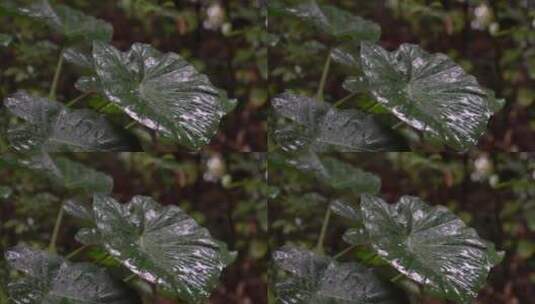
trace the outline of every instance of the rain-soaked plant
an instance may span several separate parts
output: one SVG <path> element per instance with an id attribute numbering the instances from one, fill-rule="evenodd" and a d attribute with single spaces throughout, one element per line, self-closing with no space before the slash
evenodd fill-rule
<path id="1" fill-rule="evenodd" d="M 505 100 L 495 98 L 494 92 L 481 86 L 475 78 L 444 54 L 432 54 L 413 44 L 401 44 L 397 50 L 390 52 L 377 44 L 382 32 L 379 25 L 335 6 L 319 4 L 316 0 L 275 0 L 269 2 L 270 33 L 274 35 L 271 54 L 282 53 L 281 57 L 290 58 L 285 52 L 297 51 L 312 53 L 311 58 L 318 60 L 317 55 L 325 53 L 326 57 L 316 94 L 312 97 L 289 91 L 276 96 L 272 100 L 275 127 L 271 131 L 275 143 L 286 151 L 292 150 L 333 151 L 349 152 L 360 151 L 400 151 L 407 150 L 411 142 L 419 144 L 423 141 L 436 147 L 446 146 L 463 152 L 474 146 L 485 131 L 490 117 L 504 106 Z M 337 101 L 325 98 L 325 88 L 332 62 L 340 65 L 347 77 L 341 85 L 350 94 Z M 292 41 L 301 36 L 276 31 L 277 25 L 293 19 L 299 19 L 309 28 L 314 28 L 313 41 L 301 42 L 304 51 Z M 273 75 L 279 75 L 281 67 L 270 66 Z"/>
<path id="2" fill-rule="evenodd" d="M 156 295 L 178 300 L 182 303 L 203 303 L 218 284 L 222 271 L 236 259 L 236 253 L 228 250 L 226 244 L 213 238 L 208 230 L 200 225 L 189 215 L 176 205 L 163 206 L 148 196 L 135 196 L 127 203 L 121 204 L 112 197 L 113 180 L 110 176 L 64 157 L 42 153 L 27 157 L 8 155 L 0 158 L 0 167 L 11 166 L 20 169 L 29 169 L 48 180 L 64 193 L 51 236 L 48 248 L 36 249 L 32 246 L 20 244 L 4 252 L 5 262 L 15 272 L 23 274 L 12 278 L 6 288 L 10 303 L 49 303 L 53 304 L 68 303 L 141 303 L 140 289 L 143 295 Z M 65 213 L 74 217 L 81 227 L 74 238 L 83 246 L 62 257 L 57 253 L 56 244 Z M 6 186 L 1 196 L 9 196 L 10 192 Z"/>
<path id="3" fill-rule="evenodd" d="M 221 119 L 236 106 L 236 100 L 227 98 L 226 93 L 212 85 L 208 77 L 197 71 L 195 67 L 176 53 L 161 53 L 149 44 L 133 43 L 127 51 L 123 52 L 110 45 L 114 28 L 106 21 L 89 16 L 80 11 L 62 4 L 51 3 L 47 0 L 1 0 L 0 5 L 0 15 L 26 17 L 45 26 L 62 38 L 58 62 L 52 80 L 48 96 L 41 96 L 21 90 L 3 99 L 8 112 L 25 122 L 16 122 L 7 129 L 7 136 L 11 149 L 25 152 L 42 150 L 50 152 L 65 151 L 139 151 L 139 144 L 125 132 L 137 123 L 154 131 L 165 141 L 177 144 L 191 150 L 198 150 L 208 144 L 217 131 Z M 61 102 L 57 100 L 56 92 L 65 61 L 73 65 L 84 75 L 74 85 L 82 94 L 71 101 Z M 98 94 L 107 101 L 95 109 L 73 109 L 74 104 L 93 94 Z M 122 128 L 111 124 L 103 113 L 123 112 L 133 120 Z M 3 45 L 9 45 L 9 41 L 3 38 Z"/>
<path id="4" fill-rule="evenodd" d="M 298 224 L 306 227 L 307 219 L 301 217 L 312 209 L 326 209 L 315 248 L 307 248 L 301 245 L 302 241 L 294 238 L 273 252 L 272 291 L 271 303 L 340 303 L 364 304 L 379 303 L 420 303 L 424 295 L 460 303 L 471 303 L 485 284 L 491 268 L 502 261 L 504 253 L 496 250 L 494 244 L 479 237 L 477 232 L 446 207 L 438 205 L 432 206 L 416 196 L 402 196 L 396 204 L 389 204 L 378 196 L 382 183 L 379 177 L 335 158 L 313 154 L 291 157 L 277 153 L 270 157 L 270 174 L 278 175 L 282 182 L 291 170 L 298 169 L 301 185 L 289 185 L 272 182 L 271 186 L 289 189 L 286 195 L 280 195 L 274 199 Z M 337 238 L 348 244 L 347 248 L 333 255 L 331 248 L 324 248 L 324 242 L 333 214 L 341 217 L 350 228 Z M 321 193 L 298 193 L 305 190 L 302 173 L 303 171 L 314 185 L 311 191 L 323 189 Z M 271 218 L 272 227 L 280 228 L 284 222 Z M 289 224 L 287 231 L 294 229 Z"/>

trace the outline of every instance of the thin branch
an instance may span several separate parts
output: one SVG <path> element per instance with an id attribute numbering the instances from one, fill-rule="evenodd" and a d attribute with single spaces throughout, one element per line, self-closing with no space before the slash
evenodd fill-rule
<path id="1" fill-rule="evenodd" d="M 322 74 L 316 97 L 319 101 L 323 101 L 323 95 L 326 82 L 331 62 L 330 51 L 327 56 L 327 58 L 324 65 Z"/>
<path id="2" fill-rule="evenodd" d="M 49 95 L 49 99 L 54 100 L 56 96 L 56 92 L 63 64 L 63 50 L 60 51 L 60 56 L 57 63 L 53 80 L 50 90 Z"/>
<path id="3" fill-rule="evenodd" d="M 58 237 L 61 224 L 63 216 L 63 205 L 61 205 L 60 210 L 57 215 L 57 217 L 55 223 L 54 228 L 50 242 L 48 249 L 49 252 L 54 253 L 56 252 L 56 242 Z"/>
<path id="4" fill-rule="evenodd" d="M 327 228 L 329 223 L 329 220 L 331 215 L 331 211 L 329 207 L 328 207 L 324 217 L 320 234 L 316 247 L 316 251 L 319 253 L 323 253 L 323 245 L 326 233 Z"/>

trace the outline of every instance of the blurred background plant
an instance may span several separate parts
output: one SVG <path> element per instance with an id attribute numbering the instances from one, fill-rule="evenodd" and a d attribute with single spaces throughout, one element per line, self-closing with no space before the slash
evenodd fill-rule
<path id="1" fill-rule="evenodd" d="M 134 42 L 150 43 L 162 52 L 176 52 L 193 64 L 202 73 L 207 74 L 214 85 L 227 91 L 230 97 L 237 98 L 239 102 L 236 110 L 222 122 L 218 135 L 213 139 L 209 149 L 213 150 L 252 151 L 265 151 L 266 141 L 265 111 L 267 102 L 266 82 L 267 78 L 267 51 L 265 47 L 264 12 L 253 2 L 246 0 L 204 0 L 194 1 L 144 0 L 92 1 L 86 0 L 59 0 L 52 3 L 64 3 L 85 13 L 105 20 L 114 26 L 113 45 L 124 51 Z M 25 18 L 2 16 L 0 22 L 0 99 L 19 90 L 25 89 L 31 92 L 48 92 L 60 50 L 58 36 L 51 35 L 47 27 L 35 26 L 34 22 Z M 59 83 L 59 99 L 71 100 L 81 94 L 73 87 L 79 75 L 70 64 L 63 73 Z M 101 97 L 93 95 L 78 106 L 99 109 L 107 102 Z M 123 114 L 112 106 L 102 110 L 120 121 Z M 9 122 L 4 110 L 0 114 L 2 129 Z M 154 134 L 142 130 L 135 130 L 145 132 L 139 136 L 150 142 Z M 164 146 L 157 145 L 154 150 L 170 150 Z"/>
<path id="2" fill-rule="evenodd" d="M 382 32 L 379 44 L 389 50 L 393 50 L 403 43 L 415 43 L 430 53 L 440 52 L 446 54 L 465 69 L 470 74 L 474 75 L 483 86 L 493 89 L 499 97 L 507 99 L 505 107 L 492 118 L 485 136 L 479 141 L 479 148 L 488 151 L 531 151 L 535 149 L 535 38 L 535 3 L 529 0 L 509 1 L 463 0 L 393 0 L 367 1 L 337 0 L 333 1 L 317 0 L 322 4 L 330 4 L 377 23 L 381 26 Z M 329 51 L 328 39 L 296 18 L 280 17 L 275 14 L 269 16 L 269 54 L 270 82 L 269 92 L 271 96 L 290 90 L 310 96 L 316 92 L 321 75 L 324 61 Z M 349 93 L 342 88 L 342 82 L 352 73 L 346 67 L 333 63 L 325 87 L 326 100 L 335 101 L 346 97 Z M 373 100 L 369 95 L 361 94 L 341 107 L 367 110 Z M 423 145 L 419 149 L 427 151 L 434 151 L 433 145 Z M 301 3 L 301 0 L 275 0 L 286 3 Z"/>
<path id="3" fill-rule="evenodd" d="M 497 248 L 506 252 L 505 260 L 491 271 L 487 285 L 480 293 L 475 303 L 529 303 L 535 295 L 535 232 L 534 228 L 535 192 L 535 155 L 531 153 L 489 153 L 482 151 L 474 151 L 465 155 L 445 153 L 437 154 L 400 153 L 335 153 L 327 155 L 352 166 L 380 176 L 382 184 L 378 195 L 390 203 L 396 202 L 402 195 L 415 195 L 434 205 L 445 205 L 468 225 L 476 229 L 481 237 L 495 243 Z M 286 244 L 314 248 L 317 241 L 327 206 L 335 199 L 354 203 L 358 200 L 351 188 L 333 190 L 333 186 L 312 174 L 306 173 L 287 163 L 288 159 L 280 154 L 271 154 L 268 161 L 269 183 L 277 192 L 277 196 L 268 200 L 269 218 L 269 249 L 274 250 Z M 351 224 L 350 220 L 332 215 L 324 242 L 325 253 L 331 256 L 341 252 L 349 246 L 340 239 Z M 358 246 L 343 257 L 345 261 L 363 261 L 370 266 L 383 265 L 381 259 L 364 246 Z M 447 303 L 435 299 L 425 298 L 414 303 Z"/>
<path id="4" fill-rule="evenodd" d="M 63 155 L 72 160 L 111 176 L 114 181 L 112 196 L 119 201 L 125 202 L 135 195 L 148 195 L 164 205 L 173 204 L 177 205 L 190 215 L 201 225 L 207 228 L 215 238 L 224 241 L 233 250 L 238 251 L 238 259 L 223 271 L 219 286 L 213 293 L 208 303 L 266 303 L 266 261 L 268 249 L 266 241 L 267 229 L 267 210 L 266 201 L 269 194 L 265 173 L 266 169 L 265 155 L 260 153 L 222 155 L 218 153 L 193 154 L 167 154 L 153 155 L 145 153 L 79 153 Z M 72 194 L 48 176 L 32 170 L 13 167 L 5 157 L 0 162 L 0 251 L 21 243 L 45 249 L 51 237 L 56 216 L 62 202 Z M 59 255 L 65 255 L 82 246 L 73 238 L 79 227 L 78 219 L 66 215 L 56 242 Z M 84 255 L 95 264 L 116 265 L 111 259 L 102 259 L 106 252 L 96 248 L 85 251 Z M 10 274 L 1 258 L 0 267 L 0 299 L 6 300 L 7 292 L 4 288 Z M 145 303 L 179 303 L 150 295 L 150 286 L 145 297 Z"/>

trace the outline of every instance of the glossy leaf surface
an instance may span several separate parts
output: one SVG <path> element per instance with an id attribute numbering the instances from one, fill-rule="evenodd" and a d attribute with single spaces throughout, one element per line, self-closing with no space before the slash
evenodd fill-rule
<path id="1" fill-rule="evenodd" d="M 310 251 L 288 246 L 283 246 L 272 255 L 276 266 L 289 273 L 288 278 L 277 282 L 275 287 L 278 303 L 289 304 L 348 304 L 397 303 L 390 289 L 375 275 L 373 271 L 357 263 L 340 263 L 329 257 L 318 255 Z"/>
<path id="2" fill-rule="evenodd" d="M 362 214 L 360 206 L 351 201 L 340 199 L 335 199 L 330 204 L 330 209 L 336 214 L 342 217 L 344 217 L 354 222 L 358 223 L 362 223 Z M 379 179 L 378 186 L 374 186 L 373 190 L 377 189 L 378 192 L 380 185 L 380 181 Z M 373 178 L 376 179 L 375 175 Z"/>
<path id="3" fill-rule="evenodd" d="M 90 110 L 72 110 L 59 103 L 40 97 L 31 96 L 22 90 L 4 99 L 5 104 L 10 113 L 26 121 L 28 123 L 11 127 L 8 131 L 8 138 L 13 148 L 18 151 L 76 152 L 119 151 L 129 151 L 131 146 L 124 135 L 113 127 L 103 116 Z"/>
<path id="4" fill-rule="evenodd" d="M 350 40 L 356 42 L 365 40 L 376 41 L 380 38 L 381 30 L 379 25 L 375 23 L 353 15 L 349 12 L 330 5 L 320 5 L 314 0 L 308 0 L 296 6 L 286 8 L 286 11 L 302 19 L 306 22 L 314 26 L 325 34 L 338 39 Z"/>
<path id="5" fill-rule="evenodd" d="M 93 47 L 93 56 L 98 77 L 107 98 L 125 111 L 128 115 L 141 124 L 151 129 L 156 130 L 165 136 L 193 150 L 198 150 L 208 143 L 212 137 L 216 134 L 220 120 L 235 104 L 235 100 L 230 100 L 219 90 L 211 84 L 207 76 L 201 74 L 190 64 L 177 54 L 173 53 L 162 54 L 148 44 L 134 43 L 129 51 L 123 53 L 111 46 L 101 43 L 95 43 Z"/>
<path id="6" fill-rule="evenodd" d="M 14 269 L 23 272 L 26 276 L 19 280 L 9 284 L 8 289 L 12 302 L 16 304 L 87 304 L 91 303 L 108 304 L 123 304 L 138 303 L 129 296 L 129 292 L 121 284 L 117 282 L 103 269 L 88 263 L 71 263 L 58 256 L 42 251 L 37 251 L 21 246 L 17 246 L 5 252 L 6 261 Z"/>
<path id="7" fill-rule="evenodd" d="M 458 65 L 445 55 L 441 54 L 429 54 L 416 45 L 406 44 L 401 45 L 397 51 L 389 52 L 379 46 L 363 42 L 361 48 L 361 64 L 372 94 L 377 101 L 387 108 L 402 121 L 417 129 L 439 138 L 445 143 L 458 150 L 465 150 L 475 145 L 480 137 L 484 132 L 489 119 L 493 113 L 500 108 L 500 103 L 493 94 L 479 85 L 475 77 L 468 74 Z"/>
<path id="8" fill-rule="evenodd" d="M 389 205 L 381 199 L 370 195 L 363 194 L 361 201 L 364 224 L 373 247 L 379 256 L 388 262 L 400 272 L 417 282 L 423 284 L 428 292 L 461 303 L 468 303 L 477 296 L 478 292 L 485 284 L 490 269 L 501 260 L 500 254 L 496 252 L 494 245 L 480 238 L 475 230 L 466 226 L 459 218 L 442 206 L 432 207 L 417 197 L 403 196 L 396 205 Z"/>
<path id="9" fill-rule="evenodd" d="M 309 97 L 285 93 L 275 97 L 272 101 L 274 113 L 291 121 L 292 122 L 274 131 L 274 137 L 284 150 L 293 151 L 307 148 L 313 151 L 322 152 L 331 151 L 350 152 L 397 150 L 399 146 L 389 131 L 384 129 L 372 116 L 353 110 L 339 110 L 327 103 L 321 102 Z"/>
<path id="10" fill-rule="evenodd" d="M 188 302 L 196 303 L 208 297 L 218 282 L 219 277 L 224 267 L 230 263 L 232 258 L 225 245 L 213 239 L 207 229 L 200 226 L 189 216 L 176 206 L 169 206 L 163 207 L 149 197 L 136 196 L 127 204 L 120 204 L 110 197 L 95 194 L 93 204 L 93 211 L 98 232 L 101 238 L 100 242 L 108 252 L 112 256 L 118 260 L 126 267 L 145 280 L 158 285 L 162 289 Z"/>

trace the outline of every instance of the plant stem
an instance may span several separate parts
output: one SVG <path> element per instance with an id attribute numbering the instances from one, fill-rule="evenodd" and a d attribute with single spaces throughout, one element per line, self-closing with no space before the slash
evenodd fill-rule
<path id="1" fill-rule="evenodd" d="M 132 274 L 128 276 L 124 279 L 123 280 L 124 282 L 128 282 L 135 278 L 137 275 L 133 273 L 134 274 Z"/>
<path id="2" fill-rule="evenodd" d="M 331 213 L 330 208 L 327 208 L 327 210 L 324 217 L 322 226 L 320 234 L 316 247 L 316 251 L 321 254 L 323 253 L 323 244 L 326 233 L 327 228 L 328 226 Z"/>
<path id="3" fill-rule="evenodd" d="M 316 96 L 316 99 L 320 101 L 323 101 L 323 94 L 330 66 L 331 61 L 330 52 L 329 53 L 325 62 L 321 78 L 320 82 Z"/>
<path id="4" fill-rule="evenodd" d="M 96 109 L 94 109 L 98 112 L 99 112 L 105 109 L 112 104 L 110 103 L 105 103 L 105 104 Z"/>
<path id="5" fill-rule="evenodd" d="M 363 110 L 367 112 L 368 112 L 370 111 L 377 106 L 378 106 L 378 103 L 376 102 L 375 101 L 372 105 L 365 109 Z"/>
<path id="6" fill-rule="evenodd" d="M 358 246 L 359 245 L 354 245 L 350 246 L 340 252 L 333 257 L 335 259 L 336 259 L 344 255 L 352 250 Z"/>
<path id="7" fill-rule="evenodd" d="M 339 100 L 334 103 L 334 107 L 338 107 L 344 103 L 345 102 L 349 100 L 359 94 L 355 92 L 355 93 L 350 94 Z"/>
<path id="8" fill-rule="evenodd" d="M 126 131 L 127 130 L 129 129 L 136 124 L 136 123 L 135 119 L 134 121 L 132 121 L 128 124 L 125 126 Z"/>
<path id="9" fill-rule="evenodd" d="M 88 92 L 86 93 L 85 93 L 68 102 L 66 105 L 67 107 L 71 107 L 73 105 L 77 102 L 83 99 L 91 94 L 92 93 Z"/>
<path id="10" fill-rule="evenodd" d="M 48 250 L 49 252 L 54 253 L 56 252 L 56 243 L 63 216 L 63 205 L 61 205 L 59 212 L 58 212 L 54 227 Z"/>
<path id="11" fill-rule="evenodd" d="M 399 274 L 392 278 L 390 281 L 393 282 L 393 283 L 397 281 L 405 275 L 403 273 L 399 273 Z"/>
<path id="12" fill-rule="evenodd" d="M 60 51 L 60 56 L 57 63 L 53 80 L 50 90 L 49 95 L 49 99 L 54 100 L 56 96 L 56 92 L 62 68 L 63 62 L 63 50 Z"/>
<path id="13" fill-rule="evenodd" d="M 402 126 L 404 123 L 405 122 L 401 121 L 397 123 L 391 128 L 394 130 L 395 130 Z"/>
<path id="14" fill-rule="evenodd" d="M 66 256 L 67 259 L 70 259 L 76 256 L 80 253 L 82 252 L 89 247 L 89 245 L 85 245 L 75 250 Z"/>

